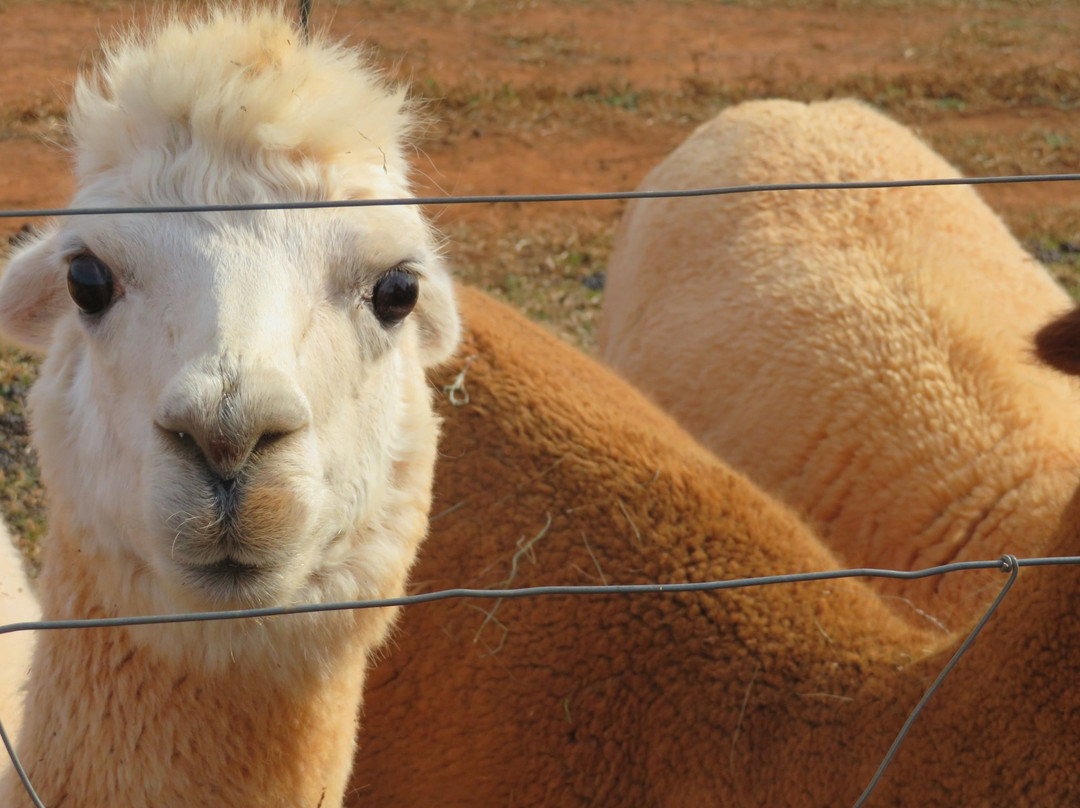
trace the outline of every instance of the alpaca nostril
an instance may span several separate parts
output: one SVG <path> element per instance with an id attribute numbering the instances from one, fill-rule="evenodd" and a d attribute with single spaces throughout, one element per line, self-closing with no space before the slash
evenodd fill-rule
<path id="1" fill-rule="evenodd" d="M 158 434 L 162 436 L 172 447 L 179 450 L 194 451 L 201 454 L 201 450 L 193 435 L 188 431 L 174 429 L 155 421 L 154 426 Z"/>
<path id="2" fill-rule="evenodd" d="M 268 432 L 259 437 L 251 451 L 251 455 L 260 455 L 272 448 L 277 443 L 285 438 L 290 433 L 277 431 L 278 432 Z"/>

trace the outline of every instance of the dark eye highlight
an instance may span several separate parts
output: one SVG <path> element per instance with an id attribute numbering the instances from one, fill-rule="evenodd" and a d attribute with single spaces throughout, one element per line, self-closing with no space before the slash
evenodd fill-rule
<path id="1" fill-rule="evenodd" d="M 113 301 L 115 292 L 113 272 L 105 263 L 92 254 L 84 253 L 73 257 L 70 262 L 67 278 L 67 285 L 70 297 L 85 314 L 98 314 L 108 308 Z"/>
<path id="2" fill-rule="evenodd" d="M 419 291 L 419 278 L 412 272 L 396 267 L 383 274 L 376 283 L 372 292 L 371 303 L 375 315 L 384 326 L 391 326 L 403 320 L 413 309 L 417 303 Z"/>

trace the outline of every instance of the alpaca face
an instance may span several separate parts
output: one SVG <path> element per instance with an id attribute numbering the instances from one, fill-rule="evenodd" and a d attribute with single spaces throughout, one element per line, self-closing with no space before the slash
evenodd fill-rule
<path id="1" fill-rule="evenodd" d="M 31 396 L 35 439 L 56 515 L 87 535 L 88 547 L 127 578 L 108 588 L 132 595 L 124 610 L 183 610 L 381 596 L 400 588 L 424 527 L 436 434 L 422 367 L 444 358 L 457 333 L 449 282 L 420 215 L 409 207 L 336 212 L 320 211 L 78 218 L 14 257 L 0 293 L 8 328 L 32 343 L 46 315 L 53 319 L 42 375 Z"/>
<path id="2" fill-rule="evenodd" d="M 90 605 L 114 613 L 168 612 L 398 595 L 426 527 L 437 430 L 422 369 L 446 358 L 456 345 L 458 326 L 451 286 L 424 219 L 415 208 L 69 217 L 14 255 L 0 284 L 0 333 L 47 356 L 31 399 L 34 438 L 52 505 L 49 565 L 73 564 L 86 578 Z M 176 20 L 108 48 L 97 75 L 77 81 L 71 119 L 78 187 L 72 206 L 185 205 L 409 196 L 403 141 L 412 124 L 402 93 L 384 84 L 355 51 L 301 34 L 272 10 L 215 8 L 191 22 Z M 249 622 L 238 628 L 191 627 L 186 646 L 229 660 L 239 637 L 277 630 Z M 377 641 L 389 618 L 383 612 L 365 641 Z M 328 622 L 287 621 L 298 632 Z"/>
<path id="3" fill-rule="evenodd" d="M 0 333 L 47 356 L 31 398 L 33 436 L 52 506 L 44 575 L 63 577 L 63 585 L 44 588 L 51 617 L 176 612 L 400 595 L 426 526 L 438 429 L 422 370 L 446 358 L 456 345 L 458 326 L 451 285 L 425 222 L 415 207 L 313 211 L 68 217 L 14 255 L 0 284 Z M 402 92 L 386 85 L 354 50 L 301 35 L 274 10 L 213 8 L 193 21 L 174 20 L 108 48 L 97 75 L 77 81 L 70 117 L 78 187 L 74 207 L 172 205 L 407 197 L 410 189 L 403 144 L 412 123 Z M 278 621 L 205 623 L 136 632 L 164 653 L 184 655 L 188 664 L 230 665 L 240 658 L 271 660 L 274 672 L 323 671 L 344 643 L 378 644 L 393 613 L 376 610 Z"/>

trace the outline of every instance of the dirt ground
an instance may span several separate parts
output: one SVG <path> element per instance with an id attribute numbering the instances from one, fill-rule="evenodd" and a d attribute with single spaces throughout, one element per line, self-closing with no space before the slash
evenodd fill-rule
<path id="1" fill-rule="evenodd" d="M 448 0 L 373 0 L 365 2 L 314 0 L 313 23 L 351 42 L 368 44 L 372 57 L 424 99 L 428 123 L 415 160 L 419 192 L 425 195 L 569 192 L 630 189 L 699 124 L 733 102 L 766 95 L 808 99 L 842 96 L 862 97 L 918 131 L 968 175 L 1069 172 L 1080 167 L 1080 4 L 1072 0 L 788 0 Z M 63 207 L 72 192 L 65 151 L 64 112 L 73 76 L 98 58 L 100 35 L 161 10 L 152 3 L 121 0 L 0 0 L 0 209 Z M 461 279 L 498 293 L 582 347 L 592 350 L 604 268 L 621 208 L 616 202 L 575 204 L 447 206 L 429 211 L 449 238 L 448 250 Z M 1036 255 L 1073 288 L 1080 263 L 1080 184 L 1060 183 L 990 187 L 983 194 Z M 0 357 L 0 464 L 7 515 L 32 546 L 41 529 L 42 497 L 25 439 L 23 396 L 34 375 L 34 362 L 10 351 Z M 24 220 L 0 219 L 0 238 L 13 234 Z"/>

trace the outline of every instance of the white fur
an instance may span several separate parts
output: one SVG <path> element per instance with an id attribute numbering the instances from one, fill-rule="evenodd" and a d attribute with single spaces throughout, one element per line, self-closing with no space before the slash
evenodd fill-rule
<path id="1" fill-rule="evenodd" d="M 31 632 L 19 632 L 0 636 L 0 659 L 4 660 L 0 668 L 0 718 L 10 739 L 17 739 L 22 717 L 23 690 L 33 648 L 34 636 Z M 22 559 L 13 544 L 5 525 L 0 521 L 0 626 L 40 620 L 40 608 L 23 566 Z M 7 755 L 0 748 L 0 777 L 8 766 Z"/>
<path id="2" fill-rule="evenodd" d="M 44 611 L 49 618 L 183 612 L 400 595 L 426 526 L 437 429 L 422 371 L 447 357 L 457 343 L 458 325 L 451 284 L 427 224 L 414 206 L 318 211 L 68 217 L 13 257 L 0 287 L 0 328 L 9 338 L 48 354 L 31 397 L 33 433 L 52 507 L 42 580 Z M 196 23 L 171 22 L 147 37 L 133 37 L 111 49 L 98 77 L 78 82 L 71 116 L 79 186 L 73 206 L 192 204 L 408 196 L 402 139 L 411 123 L 400 92 L 387 87 L 348 49 L 316 41 L 308 46 L 275 12 L 214 12 Z M 227 693 L 240 675 L 266 683 L 269 711 L 282 694 L 314 704 L 331 723 L 338 764 L 325 806 L 333 806 L 347 771 L 359 692 L 327 716 L 324 685 L 341 677 L 356 684 L 365 654 L 383 640 L 394 613 L 379 610 L 257 622 L 232 621 L 133 631 L 118 641 L 147 667 L 207 676 Z M 222 740 L 210 737 L 180 762 L 127 783 L 88 773 L 92 760 L 39 765 L 47 796 L 79 781 L 86 805 L 200 800 L 180 785 L 194 775 L 217 795 L 234 771 L 214 776 L 212 759 Z M 56 699 L 71 699 L 69 711 L 120 745 L 135 730 L 84 714 L 75 682 L 59 694 L 48 665 L 65 664 L 58 640 L 34 664 L 24 743 L 29 756 L 47 758 L 67 742 L 55 739 Z M 69 261 L 90 252 L 113 269 L 118 296 L 103 315 L 80 313 L 65 291 Z M 401 265 L 420 278 L 420 302 L 402 323 L 387 328 L 374 315 L 370 296 L 380 276 Z M 274 804 L 274 773 L 260 770 L 261 738 L 251 738 L 250 788 L 230 781 L 232 800 Z M 207 459 L 217 440 L 248 460 L 215 471 L 237 478 L 238 505 L 226 515 Z M 198 569 L 221 561 L 254 565 L 260 571 L 238 585 Z M 98 644 L 84 652 L 113 668 L 132 658 Z M 281 785 L 286 804 L 308 804 L 296 784 Z M 136 748 L 152 748 L 155 739 L 140 735 Z M 82 684 L 105 689 L 120 685 L 102 681 Z"/>

